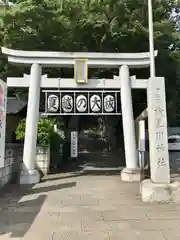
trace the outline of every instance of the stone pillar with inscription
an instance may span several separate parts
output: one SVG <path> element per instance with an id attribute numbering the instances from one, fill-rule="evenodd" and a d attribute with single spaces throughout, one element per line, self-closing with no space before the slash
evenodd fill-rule
<path id="1" fill-rule="evenodd" d="M 165 89 L 164 78 L 150 78 L 148 85 L 148 119 L 149 137 L 150 157 L 151 179 L 154 183 L 170 183 L 169 157 L 168 150 L 167 126 L 166 104 L 165 95 Z"/>
<path id="2" fill-rule="evenodd" d="M 131 84 L 130 79 L 129 70 L 128 66 L 122 66 L 120 69 L 120 74 L 119 72 L 121 84 L 121 98 L 122 120 L 123 124 L 124 142 L 125 149 L 126 167 L 121 172 L 121 180 L 131 182 L 136 181 L 140 181 L 140 170 L 138 166 L 138 160 L 136 144 L 135 131 L 135 126 L 133 112 L 132 100 L 131 89 Z"/>
<path id="3" fill-rule="evenodd" d="M 166 103 L 165 92 L 165 81 L 163 77 L 151 77 L 148 82 L 148 88 L 147 92 L 148 96 L 148 123 L 149 137 L 150 161 L 151 179 L 145 180 L 141 183 L 141 190 L 140 188 L 142 199 L 143 201 L 152 202 L 168 202 L 172 200 L 176 201 L 180 198 L 176 195 L 180 193 L 176 189 L 180 187 L 178 183 L 170 183 L 170 176 L 169 157 L 168 148 L 167 125 Z"/>

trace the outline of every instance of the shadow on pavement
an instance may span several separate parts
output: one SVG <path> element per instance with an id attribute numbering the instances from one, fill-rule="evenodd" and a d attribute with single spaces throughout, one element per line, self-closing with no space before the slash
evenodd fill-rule
<path id="1" fill-rule="evenodd" d="M 91 175 L 89 176 L 106 175 L 104 176 L 120 175 L 121 170 L 123 169 L 125 165 L 125 161 L 124 152 L 122 151 L 117 151 L 113 153 L 91 152 L 83 152 L 79 153 L 79 157 L 75 160 L 69 163 L 69 161 L 66 166 L 62 166 L 61 168 L 54 172 L 51 172 L 51 174 L 47 176 L 42 179 L 42 182 L 58 180 L 62 179 L 75 178 L 77 177 Z"/>
<path id="2" fill-rule="evenodd" d="M 120 168 L 109 170 L 111 169 L 85 169 L 81 171 L 75 171 L 66 173 L 62 173 L 62 172 L 45 176 L 41 181 L 42 182 L 46 182 L 60 180 L 66 179 L 79 177 L 82 176 L 111 176 L 120 175 L 120 173 L 123 167 L 120 170 Z"/>
<path id="3" fill-rule="evenodd" d="M 27 232 L 31 227 L 37 215 L 40 211 L 43 204 L 47 198 L 48 192 L 53 191 L 60 190 L 66 188 L 70 188 L 76 186 L 76 182 L 67 183 L 50 186 L 41 187 L 33 188 L 33 186 L 25 185 L 13 185 L 7 186 L 7 188 L 1 191 L 0 204 L 0 240 L 3 235 L 7 234 L 9 238 L 13 237 L 22 238 Z"/>

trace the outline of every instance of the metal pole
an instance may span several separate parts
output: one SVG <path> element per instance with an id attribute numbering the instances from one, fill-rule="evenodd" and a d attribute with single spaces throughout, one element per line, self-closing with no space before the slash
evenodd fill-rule
<path id="1" fill-rule="evenodd" d="M 152 0 L 148 0 L 148 17 L 149 33 L 149 43 L 150 59 L 150 75 L 151 77 L 155 77 L 155 65 L 154 48 L 154 39 L 153 22 L 153 13 L 152 4 Z"/>

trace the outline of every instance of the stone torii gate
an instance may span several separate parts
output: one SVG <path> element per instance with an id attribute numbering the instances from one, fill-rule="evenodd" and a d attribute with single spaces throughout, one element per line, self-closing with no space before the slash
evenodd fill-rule
<path id="1" fill-rule="evenodd" d="M 164 78 L 158 78 L 156 77 L 148 79 L 138 79 L 129 76 L 129 68 L 141 68 L 148 67 L 150 63 L 149 53 L 89 53 L 84 52 L 80 53 L 76 52 L 51 52 L 29 51 L 13 50 L 2 47 L 2 53 L 7 55 L 9 62 L 13 64 L 31 66 L 30 76 L 26 75 L 22 78 L 8 78 L 7 83 L 8 87 L 29 87 L 28 105 L 27 112 L 25 138 L 23 160 L 23 170 L 21 174 L 20 182 L 28 184 L 36 183 L 40 181 L 39 173 L 36 169 L 36 150 L 37 128 L 39 113 L 39 108 L 40 88 L 57 88 L 61 89 L 66 88 L 79 89 L 98 88 L 107 89 L 105 88 L 116 89 L 121 89 L 121 103 L 123 126 L 126 163 L 126 168 L 122 170 L 121 177 L 123 181 L 135 181 L 140 180 L 140 174 L 137 157 L 137 152 L 135 136 L 135 131 L 131 91 L 131 88 L 142 88 L 147 89 L 148 97 L 148 105 L 150 141 L 151 180 L 142 183 L 141 190 L 143 201 L 149 201 L 156 188 L 156 184 L 162 184 L 162 192 L 164 189 L 164 184 L 169 184 L 170 182 L 167 134 L 166 106 L 165 97 Z M 73 79 L 64 79 L 58 78 L 54 79 L 50 79 L 45 76 L 41 76 L 42 71 L 42 67 L 68 67 L 72 68 L 76 59 L 88 59 L 88 68 L 119 68 L 119 76 L 116 76 L 112 79 L 89 79 L 87 83 L 81 84 L 76 83 Z M 155 51 L 155 56 L 158 54 Z"/>

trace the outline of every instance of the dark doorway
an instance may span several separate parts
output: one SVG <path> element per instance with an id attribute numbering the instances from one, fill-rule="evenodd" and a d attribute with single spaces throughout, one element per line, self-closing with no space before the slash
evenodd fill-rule
<path id="1" fill-rule="evenodd" d="M 79 152 L 78 163 L 86 169 L 106 169 L 110 168 L 119 171 L 119 168 L 125 166 L 124 148 L 123 137 L 122 121 L 120 116 L 81 116 L 79 120 Z"/>

